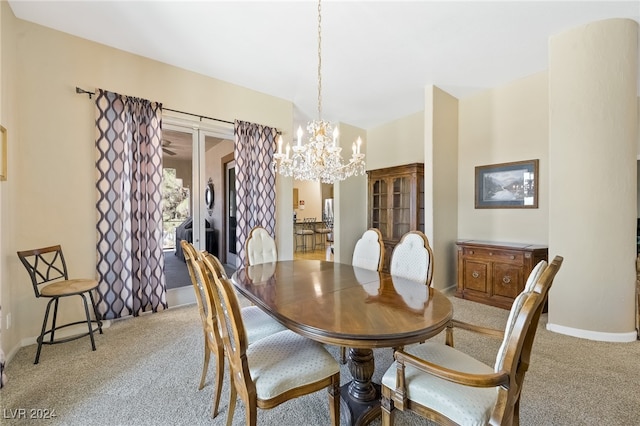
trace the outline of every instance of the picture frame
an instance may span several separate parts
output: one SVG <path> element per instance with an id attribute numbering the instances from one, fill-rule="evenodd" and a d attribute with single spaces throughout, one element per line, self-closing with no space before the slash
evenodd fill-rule
<path id="1" fill-rule="evenodd" d="M 7 181 L 7 131 L 5 127 L 0 124 L 0 181 Z"/>
<path id="2" fill-rule="evenodd" d="M 499 208 L 538 208 L 538 171 L 539 159 L 480 166 L 475 166 L 475 209 Z"/>

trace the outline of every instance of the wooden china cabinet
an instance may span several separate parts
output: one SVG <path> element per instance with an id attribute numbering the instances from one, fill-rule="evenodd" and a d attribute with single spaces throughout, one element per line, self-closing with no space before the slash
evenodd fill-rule
<path id="1" fill-rule="evenodd" d="M 388 272 L 393 249 L 405 233 L 414 230 L 424 231 L 424 163 L 414 163 L 405 165 L 367 171 L 368 177 L 368 227 L 380 229 L 385 247 L 385 257 L 383 263 L 383 271 Z"/>

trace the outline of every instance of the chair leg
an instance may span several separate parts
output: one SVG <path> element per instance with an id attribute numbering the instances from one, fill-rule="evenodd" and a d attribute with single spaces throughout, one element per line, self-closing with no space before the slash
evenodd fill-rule
<path id="1" fill-rule="evenodd" d="M 330 413 L 331 420 L 332 426 L 340 426 L 340 386 L 339 375 L 333 377 L 332 382 L 328 390 L 329 397 Z"/>
<path id="2" fill-rule="evenodd" d="M 200 390 L 204 387 L 206 379 L 210 357 L 210 352 L 211 352 L 207 343 L 207 336 L 208 338 L 206 331 L 204 333 L 204 356 L 202 372 L 198 390 Z"/>
<path id="3" fill-rule="evenodd" d="M 89 334 L 91 342 L 92 350 L 95 351 L 96 349 L 91 318 L 86 297 L 84 294 L 80 294 L 80 295 L 83 300 L 86 317 Z"/>
<path id="4" fill-rule="evenodd" d="M 391 426 L 394 424 L 395 416 L 395 409 L 393 401 L 389 394 L 390 394 L 390 390 L 384 386 L 382 387 L 381 408 L 381 426 Z"/>
<path id="5" fill-rule="evenodd" d="M 233 375 L 230 375 L 230 391 L 228 411 L 227 422 L 227 426 L 232 426 L 233 417 L 235 409 L 237 397 L 237 394 L 233 377 Z"/>
<path id="6" fill-rule="evenodd" d="M 212 418 L 215 418 L 217 416 L 220 402 L 223 384 L 224 372 L 224 349 L 222 345 L 218 347 L 216 355 L 216 383 L 214 391 L 214 397 L 212 409 Z"/>
<path id="7" fill-rule="evenodd" d="M 54 308 L 52 324 L 50 336 L 50 342 L 54 342 L 54 336 L 56 329 L 57 315 L 59 299 L 57 297 L 51 300 L 54 300 Z"/>
<path id="8" fill-rule="evenodd" d="M 89 294 L 96 322 L 98 326 L 99 334 L 103 334 L 102 326 L 102 322 L 99 315 L 93 294 L 90 290 Z"/>
<path id="9" fill-rule="evenodd" d="M 342 346 L 340 348 L 340 363 L 344 365 L 345 363 L 346 365 L 346 347 Z"/>
<path id="10" fill-rule="evenodd" d="M 50 299 L 47 304 L 44 317 L 40 335 L 37 339 L 38 346 L 34 364 L 39 364 L 39 359 L 41 352 L 43 341 L 46 330 L 47 323 L 51 305 L 56 299 Z"/>

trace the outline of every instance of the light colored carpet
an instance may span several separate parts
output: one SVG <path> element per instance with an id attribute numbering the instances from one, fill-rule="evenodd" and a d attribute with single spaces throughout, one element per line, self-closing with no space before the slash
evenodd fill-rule
<path id="1" fill-rule="evenodd" d="M 225 425 L 228 402 L 228 374 L 226 378 L 218 418 L 210 419 L 213 365 L 204 390 L 197 390 L 202 364 L 202 334 L 196 305 L 171 309 L 161 313 L 117 321 L 96 338 L 97 351 L 91 352 L 88 339 L 43 348 L 40 364 L 33 365 L 36 346 L 22 347 L 8 366 L 9 385 L 0 392 L 2 425 L 31 425 L 31 420 L 10 418 L 20 409 L 26 409 L 27 417 L 32 409 L 54 410 L 56 417 L 52 421 L 40 420 L 35 425 Z M 546 316 L 543 314 L 534 346 L 530 369 L 526 377 L 521 403 L 521 425 L 637 425 L 640 411 L 640 342 L 620 344 L 595 342 L 555 334 L 545 330 Z M 258 425 L 329 425 L 327 392 L 322 391 L 284 403 L 272 410 L 258 410 Z M 507 311 L 451 297 L 456 319 L 502 328 L 507 318 Z M 456 335 L 456 345 L 492 366 L 499 343 L 492 339 L 481 339 L 459 330 Z M 376 368 L 374 380 L 378 381 L 392 360 L 392 349 L 375 350 Z M 410 413 L 397 412 L 397 425 L 424 425 L 429 423 Z M 233 425 L 245 425 L 244 406 L 238 402 Z M 345 365 L 340 372 L 343 383 L 350 379 Z M 328 345 L 329 350 L 337 357 L 339 349 Z M 371 424 L 380 425 L 378 419 Z"/>

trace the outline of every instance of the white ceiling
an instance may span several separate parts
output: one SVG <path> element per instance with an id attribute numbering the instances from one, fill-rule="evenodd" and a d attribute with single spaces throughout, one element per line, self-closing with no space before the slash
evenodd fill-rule
<path id="1" fill-rule="evenodd" d="M 366 129 L 423 109 L 425 86 L 433 84 L 459 98 L 547 69 L 549 37 L 586 23 L 608 18 L 629 18 L 640 22 L 640 1 L 447 1 L 337 1 L 325 0 L 322 4 L 322 105 L 324 119 L 343 122 Z M 292 101 L 299 121 L 317 117 L 317 1 L 305 1 L 106 1 L 8 0 L 17 17 L 126 51 Z"/>

